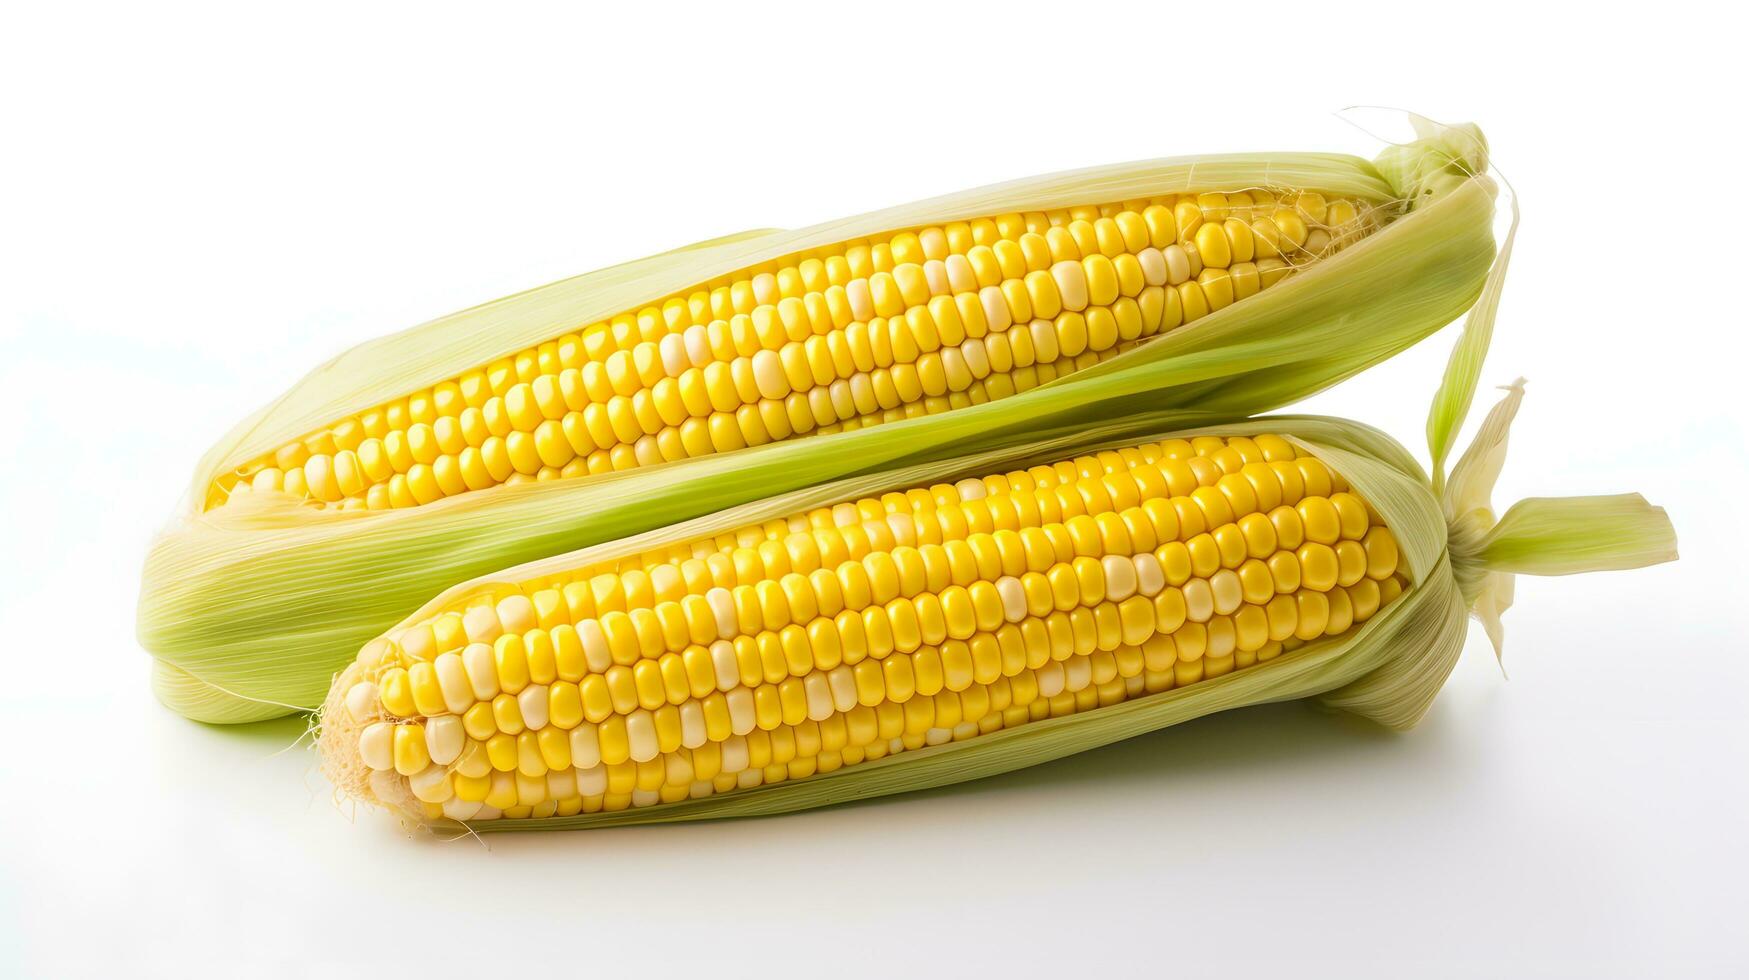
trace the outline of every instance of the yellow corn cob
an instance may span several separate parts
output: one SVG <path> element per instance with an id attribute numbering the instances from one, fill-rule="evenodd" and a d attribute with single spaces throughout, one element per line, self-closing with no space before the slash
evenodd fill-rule
<path id="1" fill-rule="evenodd" d="M 588 325 L 324 426 L 216 478 L 206 493 L 209 509 L 247 491 L 283 491 L 320 507 L 380 509 L 415 506 L 499 485 L 598 474 L 729 451 L 798 435 L 822 434 L 958 408 L 1023 392 L 1255 294 L 1379 227 L 1380 209 L 1372 202 L 1273 187 L 1101 203 L 1049 211 L 981 216 L 825 246 L 732 273 Z"/>
<path id="2" fill-rule="evenodd" d="M 837 504 L 598 566 L 477 591 L 365 648 L 343 677 L 347 768 L 373 798 L 412 812 L 461 820 L 562 816 L 679 801 L 789 780 L 1197 684 L 1357 628 L 1403 592 L 1397 543 L 1377 514 L 1323 463 L 1275 435 L 1152 442 L 1022 470 Z"/>

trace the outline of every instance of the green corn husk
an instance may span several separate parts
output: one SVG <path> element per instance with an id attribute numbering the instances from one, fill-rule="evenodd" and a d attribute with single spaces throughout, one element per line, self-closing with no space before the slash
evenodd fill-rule
<path id="1" fill-rule="evenodd" d="M 859 477 L 776 497 L 686 523 L 521 566 L 454 587 L 400 623 L 418 623 L 470 596 L 507 592 L 526 581 L 844 500 L 1042 463 L 1108 448 L 1168 438 L 1273 434 L 1288 438 L 1329 465 L 1381 514 L 1397 541 L 1410 584 L 1399 598 L 1346 635 L 1319 640 L 1267 662 L 1158 694 L 895 755 L 792 781 L 642 808 L 560 817 L 475 821 L 466 828 L 473 831 L 558 830 L 774 814 L 967 781 L 1041 763 L 1219 711 L 1255 704 L 1311 698 L 1394 729 L 1408 729 L 1422 718 L 1463 652 L 1467 616 L 1481 621 L 1498 654 L 1502 641 L 1501 616 L 1512 603 L 1512 574 L 1556 575 L 1647 566 L 1677 558 L 1675 533 L 1665 513 L 1636 494 L 1521 500 L 1496 521 L 1489 496 L 1504 463 L 1508 430 L 1524 395 L 1520 381 L 1492 411 L 1447 480 L 1430 479 L 1407 450 L 1376 428 L 1335 418 L 1285 416 L 1177 430 L 1179 412 L 1148 412 L 1081 431 L 1046 433 L 1022 446 Z M 452 820 L 427 820 L 412 797 L 384 801 L 374 795 L 355 747 L 360 727 L 340 702 L 354 676 L 352 668 L 337 678 L 324 708 L 319 743 L 324 771 L 343 798 L 389 807 L 411 825 L 463 832 Z M 1470 401 L 1489 325 L 1472 323 L 1453 356 L 1428 425 L 1434 455 L 1452 442 Z"/>
<path id="2" fill-rule="evenodd" d="M 1247 155 L 1152 161 L 1022 180 L 791 232 L 750 232 L 588 274 L 475 308 L 353 349 L 323 366 L 226 435 L 200 462 L 178 514 L 150 548 L 137 615 L 139 642 L 156 658 L 154 684 L 159 700 L 188 717 L 215 723 L 248 722 L 311 709 L 321 703 L 332 674 L 358 647 L 436 591 L 492 570 L 657 528 L 752 500 L 907 463 L 1013 447 L 1051 430 L 1069 431 L 1140 411 L 1164 412 L 1178 424 L 1243 417 L 1302 399 L 1399 352 L 1463 314 L 1506 269 L 1493 235 L 1495 192 L 1479 130 L 1425 126 L 1424 138 L 1369 161 L 1333 154 Z M 1270 288 L 1093 367 L 1007 399 L 937 415 L 602 476 L 484 490 L 405 510 L 350 512 L 302 507 L 285 495 L 253 494 L 206 513 L 200 507 L 214 476 L 337 418 L 686 286 L 822 244 L 970 215 L 1200 190 L 1287 185 L 1395 204 L 1407 211 L 1367 238 Z"/>

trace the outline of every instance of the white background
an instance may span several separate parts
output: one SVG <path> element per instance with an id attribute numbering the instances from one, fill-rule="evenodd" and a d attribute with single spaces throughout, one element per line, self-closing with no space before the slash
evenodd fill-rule
<path id="1" fill-rule="evenodd" d="M 1077 2 L 962 10 L 945 3 L 813 7 L 484 11 L 484 5 L 35 4 L 0 21 L 0 636 L 0 975 L 650 976 L 1294 974 L 1302 976 L 1723 976 L 1744 969 L 1749 677 L 1743 604 L 1746 539 L 1741 187 L 1740 26 L 1683 2 L 1558 14 L 1533 4 L 1356 5 L 1111 5 Z M 290 721 L 222 731 L 182 721 L 153 702 L 131 622 L 141 557 L 205 447 L 237 418 L 346 345 L 477 302 L 623 259 L 754 226 L 794 226 L 1009 177 L 1150 156 L 1249 149 L 1377 150 L 1332 112 L 1358 102 L 1481 122 L 1524 205 L 1523 229 L 1485 382 L 1532 381 L 1497 498 L 1638 490 L 1669 508 L 1683 540 L 1681 563 L 1634 573 L 1520 582 L 1503 680 L 1480 634 L 1423 726 L 1399 737 L 1292 704 L 1209 719 L 1034 770 L 953 789 L 780 819 L 447 843 L 403 838 L 386 818 L 337 810 Z M 1380 425 L 1415 449 L 1451 331 L 1311 404 Z"/>

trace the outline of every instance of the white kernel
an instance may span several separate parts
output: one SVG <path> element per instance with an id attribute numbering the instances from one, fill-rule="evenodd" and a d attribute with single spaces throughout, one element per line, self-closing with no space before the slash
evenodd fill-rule
<path id="1" fill-rule="evenodd" d="M 349 688 L 345 697 L 345 705 L 350 716 L 356 721 L 364 721 L 377 715 L 377 704 L 378 690 L 374 683 L 367 681 L 360 681 Z"/>
<path id="2" fill-rule="evenodd" d="M 1243 589 L 1236 572 L 1231 569 L 1223 568 L 1216 572 L 1208 582 L 1215 613 L 1219 615 L 1228 615 L 1235 611 L 1243 602 Z"/>
<path id="3" fill-rule="evenodd" d="M 1059 355 L 1058 340 L 1054 322 L 1040 318 L 1033 320 L 1028 326 L 1037 362 L 1048 363 L 1055 361 Z"/>
<path id="4" fill-rule="evenodd" d="M 504 631 L 520 634 L 537 627 L 538 623 L 532 603 L 525 595 L 515 594 L 505 598 L 497 604 L 497 615 Z"/>
<path id="5" fill-rule="evenodd" d="M 775 276 L 768 271 L 754 276 L 751 282 L 752 289 L 756 303 L 762 305 L 768 305 L 775 304 L 780 297 Z"/>
<path id="6" fill-rule="evenodd" d="M 875 317 L 875 309 L 867 279 L 853 279 L 845 285 L 846 298 L 851 309 L 851 314 L 854 320 L 867 323 Z"/>
<path id="7" fill-rule="evenodd" d="M 446 708 L 451 712 L 458 715 L 469 709 L 476 700 L 472 684 L 461 655 L 450 651 L 437 657 L 433 665 Z"/>
<path id="8" fill-rule="evenodd" d="M 1128 556 L 1116 554 L 1104 556 L 1101 562 L 1106 582 L 1107 592 L 1106 598 L 1115 602 L 1124 600 L 1135 594 L 1138 587 L 1138 573 L 1135 565 Z"/>
<path id="9" fill-rule="evenodd" d="M 606 792 L 608 782 L 607 767 L 597 764 L 586 767 L 575 768 L 575 782 L 579 795 L 586 796 L 599 795 Z"/>
<path id="10" fill-rule="evenodd" d="M 737 734 L 723 742 L 722 748 L 721 771 L 730 774 L 734 774 L 746 769 L 749 764 L 749 750 L 746 740 L 743 735 Z"/>
<path id="11" fill-rule="evenodd" d="M 992 333 L 1005 331 L 1014 323 L 1005 297 L 998 286 L 987 286 L 979 289 L 979 300 L 984 309 L 988 330 Z"/>
<path id="12" fill-rule="evenodd" d="M 847 380 L 841 379 L 841 382 L 846 383 L 850 394 L 848 399 L 862 411 L 872 411 L 878 404 L 869 373 L 858 371 Z"/>
<path id="13" fill-rule="evenodd" d="M 467 801 L 457 797 L 452 797 L 443 803 L 443 813 L 446 818 L 459 822 L 464 822 L 477 818 L 484 804 L 478 801 Z"/>
<path id="14" fill-rule="evenodd" d="M 532 731 L 537 731 L 547 726 L 548 721 L 549 695 L 548 685 L 531 684 L 520 691 L 515 698 L 525 726 Z"/>
<path id="15" fill-rule="evenodd" d="M 709 650 L 712 660 L 718 690 L 725 693 L 732 690 L 739 685 L 739 670 L 738 659 L 732 644 L 729 640 L 719 639 L 710 645 Z"/>
<path id="16" fill-rule="evenodd" d="M 1010 623 L 1018 623 L 1027 617 L 1027 602 L 1023 585 L 1019 579 L 1013 576 L 1002 576 L 994 584 L 1003 603 L 1005 619 Z"/>
<path id="17" fill-rule="evenodd" d="M 1089 297 L 1084 268 L 1079 261 L 1062 260 L 1053 264 L 1050 269 L 1050 273 L 1057 286 L 1063 309 L 1073 311 L 1079 311 L 1087 308 Z"/>
<path id="18" fill-rule="evenodd" d="M 952 291 L 946 265 L 940 260 L 931 259 L 923 263 L 923 269 L 926 281 L 932 296 L 949 295 Z"/>
<path id="19" fill-rule="evenodd" d="M 1137 583 L 1140 594 L 1150 597 L 1157 595 L 1166 585 L 1163 569 L 1158 559 L 1151 553 L 1144 553 L 1134 557 L 1134 563 L 1137 575 Z"/>
<path id="20" fill-rule="evenodd" d="M 756 727 L 756 716 L 752 692 L 745 687 L 738 687 L 726 693 L 726 699 L 730 714 L 732 733 L 738 736 L 745 735 Z"/>
<path id="21" fill-rule="evenodd" d="M 677 753 L 664 755 L 665 778 L 668 785 L 679 785 L 688 784 L 693 781 L 694 770 L 687 756 Z"/>
<path id="22" fill-rule="evenodd" d="M 969 386 L 972 379 L 970 370 L 958 346 L 942 347 L 938 353 L 948 385 L 950 391 L 962 391 Z"/>
<path id="23" fill-rule="evenodd" d="M 662 360 L 665 374 L 670 377 L 677 377 L 691 366 L 685 342 L 681 334 L 669 334 L 662 337 L 658 343 L 658 351 Z"/>
<path id="24" fill-rule="evenodd" d="M 770 399 L 781 399 L 788 395 L 791 390 L 777 351 L 762 348 L 751 356 L 751 365 L 754 381 L 761 396 Z"/>
<path id="25" fill-rule="evenodd" d="M 688 700 L 678 707 L 682 729 L 681 743 L 684 748 L 690 749 L 699 747 L 708 740 L 707 728 L 701 703 L 696 700 Z"/>
<path id="26" fill-rule="evenodd" d="M 1161 251 L 1166 265 L 1168 282 L 1175 286 L 1188 280 L 1192 275 L 1189 255 L 1183 247 L 1177 244 L 1171 244 Z"/>
<path id="27" fill-rule="evenodd" d="M 959 348 L 961 356 L 974 379 L 981 380 L 989 375 L 992 369 L 988 353 L 983 338 L 971 338 L 962 343 Z"/>
<path id="28" fill-rule="evenodd" d="M 979 288 L 973 268 L 965 255 L 953 254 L 943 260 L 950 290 L 956 293 L 974 292 Z"/>
<path id="29" fill-rule="evenodd" d="M 577 786 L 576 769 L 571 768 L 549 770 L 546 778 L 548 798 L 556 800 L 566 799 L 578 795 Z"/>
<path id="30" fill-rule="evenodd" d="M 1064 686 L 1066 690 L 1072 693 L 1085 689 L 1092 684 L 1092 667 L 1090 658 L 1082 655 L 1070 656 L 1063 665 L 1065 676 Z"/>
<path id="31" fill-rule="evenodd" d="M 466 734 L 462 719 L 455 715 L 445 715 L 428 719 L 425 725 L 425 731 L 428 753 L 432 761 L 441 766 L 447 766 L 459 757 L 465 745 Z"/>
<path id="32" fill-rule="evenodd" d="M 915 519 L 909 514 L 894 513 L 886 515 L 886 522 L 895 539 L 896 545 L 915 546 L 917 542 Z"/>
<path id="33" fill-rule="evenodd" d="M 802 678 L 807 705 L 808 719 L 817 722 L 825 720 L 833 714 L 835 709 L 834 702 L 829 683 L 822 673 L 815 671 Z"/>
<path id="34" fill-rule="evenodd" d="M 857 706 L 858 700 L 853 670 L 850 666 L 841 664 L 826 675 L 831 692 L 834 709 L 839 712 L 847 712 Z"/>
<path id="35" fill-rule="evenodd" d="M 1214 613 L 1214 603 L 1212 591 L 1207 580 L 1192 578 L 1181 587 L 1186 603 L 1187 617 L 1190 621 L 1202 623 L 1207 622 Z"/>
<path id="36" fill-rule="evenodd" d="M 499 693 L 500 689 L 493 647 L 485 643 L 472 643 L 464 649 L 461 655 L 463 666 L 467 674 L 472 692 L 477 700 L 489 701 Z"/>
<path id="37" fill-rule="evenodd" d="M 925 256 L 934 258 L 946 255 L 948 250 L 946 234 L 940 227 L 930 227 L 922 230 L 917 233 L 919 244 Z"/>
<path id="38" fill-rule="evenodd" d="M 704 324 L 689 326 L 683 333 L 684 344 L 691 367 L 702 368 L 714 360 L 709 342 L 708 329 Z"/>
<path id="39" fill-rule="evenodd" d="M 708 590 L 704 597 L 711 609 L 717 625 L 719 636 L 726 638 L 736 636 L 739 631 L 739 622 L 732 594 L 728 589 L 719 586 Z M 720 657 L 717 661 L 719 680 L 722 674 Z"/>
<path id="40" fill-rule="evenodd" d="M 644 762 L 654 758 L 661 753 L 652 715 L 648 710 L 638 709 L 626 716 L 626 730 L 630 748 L 630 757 L 633 762 Z"/>
<path id="41" fill-rule="evenodd" d="M 604 673 L 614 665 L 610 646 L 598 620 L 592 618 L 579 621 L 575 626 L 589 669 L 595 673 Z"/>
<path id="42" fill-rule="evenodd" d="M 397 639 L 396 644 L 411 658 L 417 660 L 431 660 L 436 654 L 434 634 L 429 627 L 417 627 L 404 631 Z M 373 645 L 367 645 L 361 653 L 361 659 L 366 651 L 376 650 L 378 660 L 363 665 L 367 667 L 375 667 L 385 654 L 389 652 Z"/>
<path id="43" fill-rule="evenodd" d="M 683 593 L 681 573 L 675 565 L 663 563 L 657 565 L 650 569 L 648 573 L 652 588 L 656 596 L 661 597 L 674 595 Z"/>
<path id="44" fill-rule="evenodd" d="M 581 769 L 599 765 L 601 759 L 597 725 L 585 721 L 570 732 L 569 740 L 573 763 Z"/>
<path id="45" fill-rule="evenodd" d="M 504 631 L 497 612 L 490 606 L 481 605 L 468 609 L 463 618 L 464 631 L 470 642 L 491 644 Z"/>
<path id="46" fill-rule="evenodd" d="M 379 722 L 365 727 L 359 737 L 359 755 L 364 764 L 373 770 L 384 771 L 393 769 L 393 753 L 392 748 L 393 726 L 387 723 Z"/>
<path id="47" fill-rule="evenodd" d="M 424 802 L 431 803 L 441 803 L 453 796 L 453 788 L 446 768 L 438 765 L 429 765 L 422 771 L 408 778 L 408 785 L 415 797 Z"/>
<path id="48" fill-rule="evenodd" d="M 1052 661 L 1035 671 L 1040 696 L 1047 698 L 1054 697 L 1062 693 L 1065 683 L 1065 673 L 1062 663 L 1057 661 Z"/>
<path id="49" fill-rule="evenodd" d="M 1143 274 L 1145 284 L 1151 286 L 1162 286 L 1168 283 L 1169 278 L 1166 260 L 1161 251 L 1150 246 L 1136 255 Z"/>

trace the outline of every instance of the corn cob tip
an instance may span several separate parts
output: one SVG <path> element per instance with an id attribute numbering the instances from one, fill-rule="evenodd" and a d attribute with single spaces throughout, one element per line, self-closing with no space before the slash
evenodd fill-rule
<path id="1" fill-rule="evenodd" d="M 1491 181 L 1485 176 L 1490 165 L 1487 141 L 1480 128 L 1473 123 L 1443 124 L 1411 114 L 1410 118 L 1419 138 L 1409 143 L 1389 146 L 1375 159 L 1375 165 L 1410 209 L 1438 198 L 1471 180 Z"/>
<path id="2" fill-rule="evenodd" d="M 372 743 L 365 731 L 372 725 L 370 718 L 355 702 L 363 672 L 355 662 L 338 674 L 323 705 L 317 711 L 314 726 L 318 734 L 316 744 L 321 772 L 333 788 L 336 803 L 362 802 L 390 810 L 410 829 L 429 826 L 430 820 L 442 814 L 426 813 L 407 782 L 397 778 L 393 768 L 382 771 L 372 769 L 356 746 Z M 393 750 L 393 733 L 386 733 L 389 750 Z"/>

